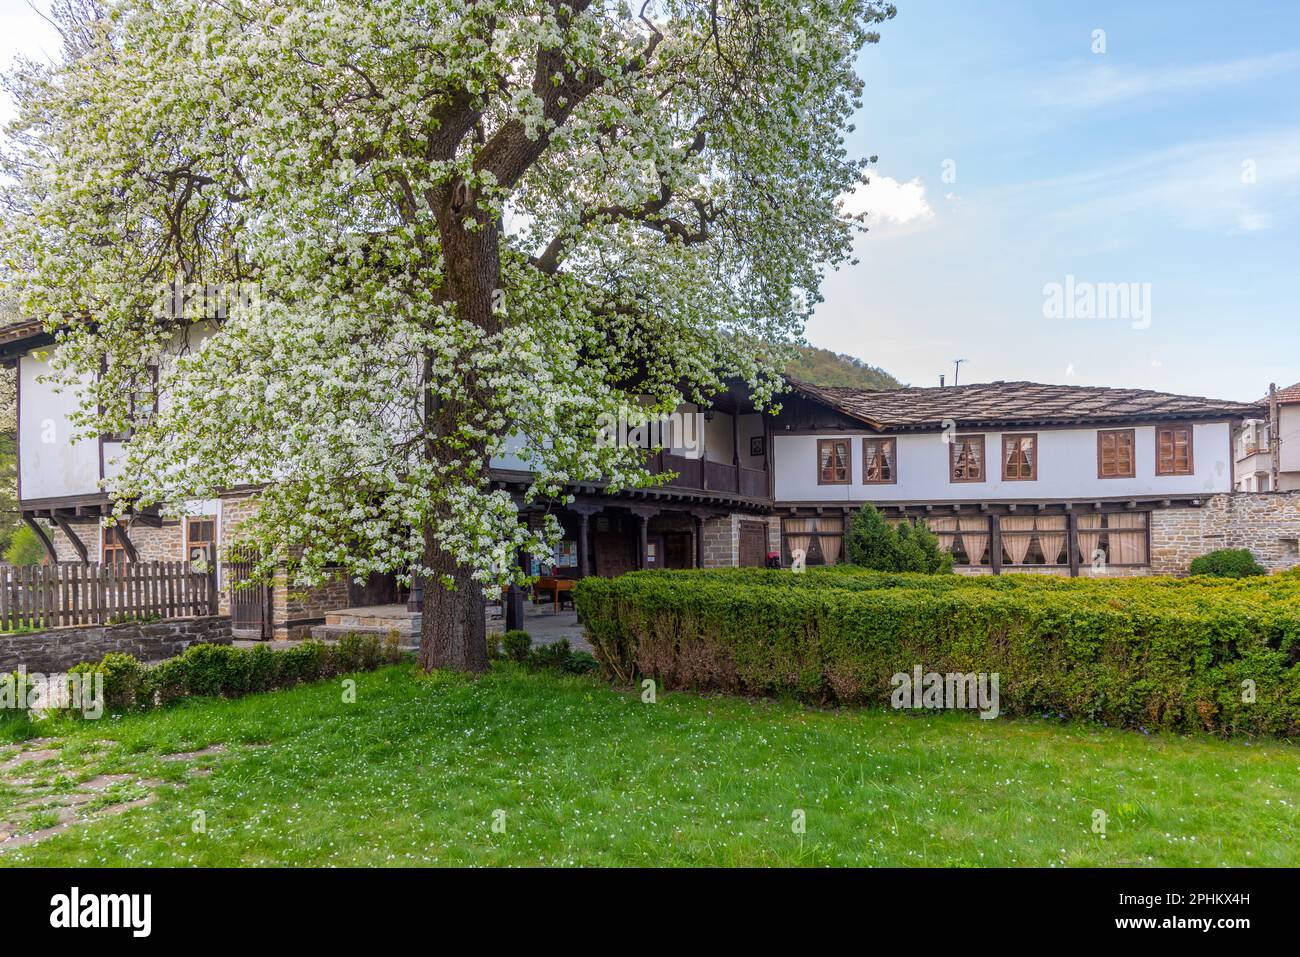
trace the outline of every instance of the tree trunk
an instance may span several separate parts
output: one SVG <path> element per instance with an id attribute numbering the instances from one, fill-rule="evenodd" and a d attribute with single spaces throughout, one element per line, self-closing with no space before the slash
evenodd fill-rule
<path id="1" fill-rule="evenodd" d="M 464 180 L 459 179 L 439 191 L 436 205 L 445 278 L 442 293 L 455 306 L 456 317 L 492 334 L 500 331 L 500 321 L 492 309 L 500 283 L 499 224 L 478 206 L 475 195 Z M 425 579 L 419 663 L 426 670 L 441 668 L 461 671 L 482 672 L 488 670 L 485 611 L 481 587 L 436 540 L 430 527 L 425 527 L 425 563 L 431 573 Z M 454 432 L 461 417 L 475 419 L 475 398 L 480 395 L 472 362 L 463 369 L 463 384 L 469 397 L 467 405 L 452 406 L 436 393 L 437 385 L 431 379 L 427 356 L 423 375 L 426 430 L 425 453 L 433 459 L 447 460 L 479 454 L 485 471 L 488 464 L 484 443 L 471 443 L 468 449 L 445 445 L 439 439 Z"/>
<path id="2" fill-rule="evenodd" d="M 419 664 L 426 671 L 438 668 L 482 673 L 488 669 L 485 610 L 481 586 L 471 578 L 469 570 L 457 565 L 453 556 L 447 553 L 433 538 L 431 530 L 425 529 L 426 564 L 435 573 L 424 579 L 423 602 Z M 453 588 L 447 588 L 447 578 L 454 584 Z"/>

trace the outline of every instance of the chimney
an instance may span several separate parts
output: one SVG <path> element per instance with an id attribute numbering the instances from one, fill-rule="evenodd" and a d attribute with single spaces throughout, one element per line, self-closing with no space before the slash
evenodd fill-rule
<path id="1" fill-rule="evenodd" d="M 945 386 L 945 378 L 944 374 L 940 374 L 940 380 L 939 385 L 941 388 Z"/>

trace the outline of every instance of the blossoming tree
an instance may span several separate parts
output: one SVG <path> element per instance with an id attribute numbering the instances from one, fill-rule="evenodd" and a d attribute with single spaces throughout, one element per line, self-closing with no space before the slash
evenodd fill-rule
<path id="1" fill-rule="evenodd" d="M 549 554 L 560 534 L 555 522 L 534 530 L 518 519 L 521 504 L 563 500 L 567 483 L 604 479 L 615 489 L 653 482 L 636 451 L 595 442 L 597 418 L 638 400 L 666 412 L 717 392 L 725 375 L 741 375 L 762 399 L 771 397 L 782 346 L 798 338 L 825 269 L 848 257 L 855 223 L 838 205 L 864 174 L 841 140 L 861 90 L 853 63 L 893 7 L 871 0 L 651 0 L 643 5 L 571 0 L 57 0 L 65 50 L 56 63 L 20 62 L 6 82 L 19 111 L 8 132 L 1 269 L 23 309 L 58 330 L 57 374 L 83 384 L 78 426 L 86 435 L 133 430 L 111 492 L 120 503 L 177 502 L 240 486 L 255 487 L 261 507 L 240 533 L 258 547 L 264 573 L 284 562 L 298 583 L 318 582 L 331 568 L 425 576 L 422 665 L 474 670 L 486 667 L 482 594 L 521 578 L 517 553 Z M 179 330 L 208 316 L 201 296 L 159 296 L 168 287 L 246 289 L 190 349 L 171 349 Z M 487 465 L 509 443 L 536 473 L 525 503 L 492 486 Z"/>

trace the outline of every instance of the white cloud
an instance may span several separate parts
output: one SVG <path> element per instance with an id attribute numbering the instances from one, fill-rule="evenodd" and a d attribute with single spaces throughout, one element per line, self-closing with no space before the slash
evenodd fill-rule
<path id="1" fill-rule="evenodd" d="M 926 197 L 925 186 L 919 177 L 905 182 L 901 182 L 889 176 L 873 174 L 867 183 L 859 184 L 853 192 L 842 198 L 841 207 L 844 213 L 852 215 L 866 213 L 868 227 L 885 223 L 904 225 L 927 220 L 935 215 Z"/>
<path id="2" fill-rule="evenodd" d="M 1245 83 L 1293 71 L 1300 67 L 1300 53 L 1289 51 L 1216 63 L 1140 71 L 1129 71 L 1117 69 L 1105 63 L 1066 76 L 1044 91 L 1043 98 L 1052 105 L 1079 108 L 1092 108 L 1161 94 L 1220 88 L 1234 84 Z"/>

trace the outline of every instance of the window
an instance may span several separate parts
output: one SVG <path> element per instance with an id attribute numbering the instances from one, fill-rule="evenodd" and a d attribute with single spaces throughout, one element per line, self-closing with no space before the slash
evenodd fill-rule
<path id="1" fill-rule="evenodd" d="M 1145 566 L 1149 564 L 1149 512 L 1093 512 L 1079 515 L 1077 521 L 1077 547 L 1081 564 L 1092 568 L 1095 573 L 1104 573 L 1108 566 Z"/>
<path id="2" fill-rule="evenodd" d="M 1098 431 L 1098 479 L 1135 477 L 1135 434 L 1133 429 Z"/>
<path id="3" fill-rule="evenodd" d="M 950 482 L 985 482 L 985 471 L 984 466 L 985 456 L 984 435 L 960 435 L 955 437 L 950 445 Z"/>
<path id="4" fill-rule="evenodd" d="M 896 461 L 896 438 L 866 438 L 863 443 L 864 453 L 863 482 L 867 484 L 891 484 L 897 482 Z"/>
<path id="5" fill-rule="evenodd" d="M 201 562 L 211 563 L 214 557 L 213 548 L 215 540 L 215 518 L 207 516 L 186 518 L 186 550 L 187 560 L 191 565 Z"/>
<path id="6" fill-rule="evenodd" d="M 128 416 L 132 422 L 144 423 L 155 413 L 157 405 L 159 369 L 157 365 L 147 365 L 146 370 L 144 387 L 133 392 L 129 398 L 128 407 Z M 115 442 L 125 442 L 129 440 L 131 433 L 129 429 L 122 433 L 105 433 L 102 437 L 102 441 Z M 104 412 L 101 406 L 100 413 Z"/>
<path id="7" fill-rule="evenodd" d="M 835 565 L 842 559 L 842 548 L 845 520 L 843 516 L 788 517 L 782 519 L 783 564 L 788 568 L 793 562 L 797 550 L 803 551 L 806 565 Z"/>
<path id="8" fill-rule="evenodd" d="M 823 485 L 828 484 L 851 484 L 851 470 L 849 449 L 850 439 L 826 439 L 818 441 L 818 483 Z"/>
<path id="9" fill-rule="evenodd" d="M 1003 481 L 1037 480 L 1036 434 L 1009 434 L 1003 436 L 1002 477 Z"/>
<path id="10" fill-rule="evenodd" d="M 128 560 L 127 552 L 120 531 L 117 527 L 105 527 L 103 539 L 103 564 L 107 565 L 124 566 Z"/>
<path id="11" fill-rule="evenodd" d="M 1193 431 L 1191 425 L 1185 426 L 1156 428 L 1156 475 L 1190 475 L 1194 472 L 1193 455 Z"/>

